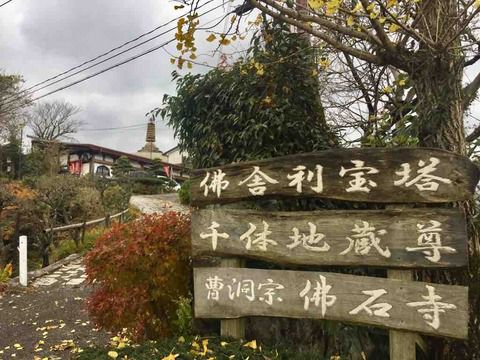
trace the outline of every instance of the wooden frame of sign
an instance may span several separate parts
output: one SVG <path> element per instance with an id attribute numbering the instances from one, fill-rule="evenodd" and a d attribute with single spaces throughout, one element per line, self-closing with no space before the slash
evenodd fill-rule
<path id="1" fill-rule="evenodd" d="M 240 321 L 234 319 L 248 316 L 273 316 L 328 319 L 390 328 L 390 359 L 415 359 L 415 338 L 417 333 L 466 339 L 468 324 L 468 288 L 455 286 L 413 282 L 411 269 L 463 267 L 467 265 L 467 235 L 464 214 L 458 209 L 435 207 L 410 208 L 395 204 L 420 203 L 442 203 L 471 199 L 479 177 L 479 170 L 469 159 L 443 150 L 421 148 L 397 149 L 340 149 L 234 164 L 216 168 L 196 170 L 192 179 L 191 196 L 193 204 L 200 206 L 264 198 L 312 197 L 387 204 L 387 209 L 301 212 L 268 212 L 219 208 L 198 210 L 192 214 L 192 248 L 194 256 L 211 255 L 233 258 L 224 260 L 221 268 L 198 268 L 194 270 L 196 317 L 222 318 L 222 335 L 242 337 L 244 330 Z M 332 273 L 239 269 L 240 261 L 234 259 L 254 258 L 281 264 L 384 267 L 388 269 L 389 277 L 385 279 Z"/>

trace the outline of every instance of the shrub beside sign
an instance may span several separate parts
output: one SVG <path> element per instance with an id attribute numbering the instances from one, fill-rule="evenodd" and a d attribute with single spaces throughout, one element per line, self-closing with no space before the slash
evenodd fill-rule
<path id="1" fill-rule="evenodd" d="M 192 242 L 194 256 L 211 255 L 255 258 L 281 264 L 361 266 L 408 269 L 461 267 L 467 265 L 467 235 L 464 215 L 459 209 L 425 208 L 299 212 L 267 212 L 218 208 L 198 210 L 192 216 Z M 320 272 L 221 268 L 196 268 L 194 272 L 195 290 L 195 316 L 209 318 L 235 318 L 247 316 L 271 316 L 328 319 L 456 338 L 466 338 L 468 325 L 468 288 L 456 286 Z M 192 182 L 192 203 L 199 205 L 225 203 L 248 199 L 298 197 L 315 197 L 374 203 L 439 203 L 470 199 L 479 178 L 478 168 L 466 158 L 443 150 L 416 148 L 410 149 L 342 149 L 234 164 L 216 168 L 196 170 Z"/>

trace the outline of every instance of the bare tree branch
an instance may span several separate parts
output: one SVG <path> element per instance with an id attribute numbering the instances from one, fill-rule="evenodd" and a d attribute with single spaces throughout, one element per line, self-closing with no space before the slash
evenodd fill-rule
<path id="1" fill-rule="evenodd" d="M 480 71 L 475 77 L 468 85 L 464 87 L 463 91 L 464 95 L 464 107 L 468 107 L 475 98 L 480 87 Z"/>
<path id="2" fill-rule="evenodd" d="M 40 139 L 47 140 L 55 140 L 77 132 L 80 128 L 83 122 L 72 117 L 81 111 L 79 108 L 65 101 L 55 101 L 51 102 L 39 103 L 34 107 L 29 115 L 29 126 L 33 132 L 34 136 Z"/>
<path id="3" fill-rule="evenodd" d="M 480 137 L 480 125 L 472 131 L 466 138 L 467 143 L 468 142 L 471 142 L 475 140 Z"/>

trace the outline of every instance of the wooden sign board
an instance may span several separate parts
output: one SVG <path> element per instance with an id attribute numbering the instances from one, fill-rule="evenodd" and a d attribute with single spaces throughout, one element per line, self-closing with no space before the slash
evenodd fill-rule
<path id="1" fill-rule="evenodd" d="M 192 250 L 194 255 L 238 256 L 258 259 L 282 264 L 368 266 L 400 268 L 440 268 L 465 266 L 467 262 L 467 235 L 464 214 L 458 209 L 422 208 L 418 209 L 349 211 L 281 212 L 265 212 L 229 209 L 200 210 L 192 213 Z"/>
<path id="2" fill-rule="evenodd" d="M 421 148 L 363 148 L 361 149 L 336 149 L 315 153 L 294 155 L 264 160 L 246 162 L 215 168 L 197 170 L 193 172 L 191 191 L 192 204 L 200 206 L 207 204 L 232 202 L 254 198 L 271 197 L 314 197 L 366 202 L 389 203 L 404 203 L 413 202 L 434 203 L 465 200 L 471 198 L 479 178 L 479 169 L 467 158 L 444 150 Z"/>
<path id="3" fill-rule="evenodd" d="M 194 273 L 195 307 L 195 316 L 201 318 L 235 318 L 249 316 L 268 316 L 298 318 L 314 318 L 348 322 L 402 330 L 414 331 L 431 335 L 465 339 L 468 332 L 468 288 L 459 286 L 443 285 L 380 278 L 364 277 L 332 273 L 268 270 L 224 268 L 195 268 Z"/>

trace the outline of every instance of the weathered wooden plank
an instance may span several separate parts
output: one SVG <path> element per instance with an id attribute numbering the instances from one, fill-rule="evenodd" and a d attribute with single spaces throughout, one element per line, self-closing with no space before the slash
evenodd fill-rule
<path id="1" fill-rule="evenodd" d="M 416 360 L 416 339 L 419 335 L 413 332 L 408 332 L 396 330 L 389 330 L 389 344 L 390 360 Z M 413 271 L 407 270 L 388 270 L 388 279 L 395 279 L 409 281 L 413 281 Z"/>
<path id="2" fill-rule="evenodd" d="M 240 256 L 287 264 L 319 265 L 370 266 L 401 268 L 440 268 L 465 266 L 468 262 L 466 225 L 464 214 L 457 209 L 420 208 L 422 209 L 402 209 L 351 211 L 279 212 L 266 213 L 252 210 L 220 209 L 199 210 L 192 213 L 192 249 L 194 255 Z M 262 241 L 262 232 L 266 237 Z"/>
<path id="3" fill-rule="evenodd" d="M 367 202 L 392 203 L 422 202 L 433 203 L 463 200 L 471 198 L 479 178 L 479 169 L 467 158 L 444 150 L 424 148 L 364 148 L 360 149 L 337 149 L 314 153 L 293 155 L 263 160 L 246 162 L 214 168 L 193 171 L 191 193 L 192 203 L 198 206 L 215 203 L 225 203 L 254 198 L 271 197 L 315 197 Z"/>
<path id="4" fill-rule="evenodd" d="M 237 339 L 245 339 L 245 318 L 239 318 L 237 319 L 225 319 L 221 320 L 220 326 L 220 330 L 221 336 L 234 338 Z M 234 258 L 230 258 L 226 259 L 221 259 L 221 266 L 224 267 L 239 268 L 244 267 L 244 262 L 242 259 Z"/>
<path id="5" fill-rule="evenodd" d="M 320 272 L 290 271 L 225 268 L 195 268 L 194 272 L 195 316 L 199 318 L 235 318 L 249 316 L 264 316 L 325 319 L 377 326 L 392 329 L 413 331 L 436 336 L 444 336 L 463 339 L 467 337 L 468 313 L 468 288 L 464 287 L 428 283 Z"/>

